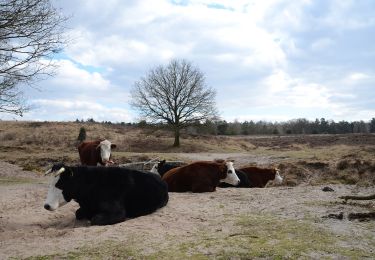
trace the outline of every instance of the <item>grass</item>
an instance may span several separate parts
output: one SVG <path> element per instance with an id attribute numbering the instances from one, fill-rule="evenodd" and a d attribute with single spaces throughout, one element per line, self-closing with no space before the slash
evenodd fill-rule
<path id="1" fill-rule="evenodd" d="M 181 160 L 178 153 L 241 153 L 253 158 L 262 157 L 268 158 L 275 162 L 272 166 L 277 166 L 285 178 L 286 185 L 293 186 L 303 183 L 316 184 L 333 183 L 369 185 L 375 185 L 375 135 L 350 135 L 332 136 L 336 142 L 327 142 L 328 135 L 296 136 L 204 136 L 183 134 L 181 140 L 181 147 L 172 147 L 173 139 L 173 133 L 163 130 L 138 128 L 131 126 L 121 126 L 92 123 L 52 122 L 28 122 L 0 121 L 0 159 L 9 162 L 19 165 L 25 170 L 43 172 L 52 164 L 58 162 L 64 162 L 68 164 L 80 164 L 77 149 L 77 138 L 81 127 L 86 128 L 87 140 L 106 138 L 117 144 L 117 148 L 113 151 L 114 160 L 120 164 L 132 162 L 147 161 L 154 158 L 158 158 L 170 160 Z M 328 167 L 318 167 L 319 163 Z"/>
<path id="2" fill-rule="evenodd" d="M 179 237 L 172 236 L 162 239 L 164 243 L 152 242 L 146 245 L 142 240 L 142 236 L 134 237 L 130 240 L 124 242 L 112 241 L 106 241 L 99 246 L 93 247 L 86 246 L 65 254 L 33 257 L 29 259 L 52 259 L 56 258 L 77 259 L 106 259 L 110 258 L 123 259 L 220 259 L 251 259 L 256 258 L 289 259 L 332 258 L 348 258 L 355 259 L 375 257 L 375 252 L 367 249 L 352 246 L 349 248 L 344 245 L 353 239 L 366 239 L 371 249 L 375 244 L 374 237 L 360 238 L 338 235 L 318 227 L 308 220 L 289 220 L 266 215 L 248 215 L 236 216 L 231 220 L 232 226 L 232 233 L 216 232 L 217 233 L 200 231 L 192 237 L 181 240 Z"/>
<path id="3" fill-rule="evenodd" d="M 343 200 L 340 200 L 336 201 L 328 201 L 330 202 L 324 201 L 304 202 L 303 204 L 307 205 L 308 206 L 317 206 L 329 208 L 337 207 L 343 209 L 345 205 L 346 206 L 356 207 L 366 209 L 371 210 L 375 209 L 375 203 L 366 201 L 352 201 L 346 202 Z"/>

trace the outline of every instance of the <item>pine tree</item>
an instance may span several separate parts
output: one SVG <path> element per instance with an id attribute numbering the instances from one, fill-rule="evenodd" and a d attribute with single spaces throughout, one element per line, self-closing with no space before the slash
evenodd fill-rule
<path id="1" fill-rule="evenodd" d="M 80 130 L 77 140 L 81 142 L 83 142 L 86 138 L 86 131 L 84 127 L 81 127 Z"/>

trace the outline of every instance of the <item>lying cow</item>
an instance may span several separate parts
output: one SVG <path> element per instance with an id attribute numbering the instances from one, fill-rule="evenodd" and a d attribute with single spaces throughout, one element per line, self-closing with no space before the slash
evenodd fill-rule
<path id="1" fill-rule="evenodd" d="M 90 220 L 92 225 L 104 225 L 113 224 L 124 221 L 127 218 L 132 218 L 149 214 L 166 205 L 169 198 L 167 184 L 154 174 L 125 168 L 113 167 L 104 167 L 82 166 L 69 167 L 62 164 L 56 164 L 47 173 L 54 174 L 44 207 L 46 209 L 52 211 L 74 199 L 81 206 L 76 212 L 76 219 L 86 219 Z"/>
<path id="2" fill-rule="evenodd" d="M 223 162 L 221 163 L 209 161 L 199 161 L 180 167 L 172 169 L 163 175 L 162 180 L 166 181 L 168 185 L 168 190 L 171 192 L 185 192 L 189 191 L 196 192 L 212 192 L 216 190 L 216 188 L 220 182 L 226 182 L 236 186 L 240 181 L 236 174 L 233 166 L 233 162 Z"/>
<path id="3" fill-rule="evenodd" d="M 236 174 L 238 177 L 240 181 L 241 182 L 237 185 L 233 185 L 228 183 L 222 182 L 218 185 L 218 186 L 222 188 L 231 187 L 243 188 L 247 188 L 251 187 L 251 185 L 246 173 L 240 170 L 236 169 L 235 170 Z"/>
<path id="4" fill-rule="evenodd" d="M 165 173 L 174 168 L 181 167 L 175 164 L 170 163 L 166 163 L 166 160 L 162 160 L 157 163 L 155 163 L 150 171 L 150 172 L 158 174 L 162 177 Z"/>
<path id="5" fill-rule="evenodd" d="M 261 188 L 265 187 L 268 182 L 268 181 L 272 180 L 277 184 L 281 184 L 283 180 L 284 179 L 280 176 L 279 171 L 277 168 L 261 168 L 253 166 L 248 167 L 240 168 L 239 170 L 245 173 L 249 181 L 250 185 L 251 188 L 256 187 Z"/>
<path id="6" fill-rule="evenodd" d="M 283 180 L 279 173 L 279 170 L 275 168 L 268 169 L 266 168 L 262 168 L 251 166 L 252 167 L 247 167 L 239 169 L 236 169 L 236 173 L 240 180 L 240 184 L 236 186 L 226 183 L 220 183 L 219 187 L 235 187 L 252 188 L 256 187 L 261 188 L 265 187 L 269 180 L 273 180 L 277 184 L 281 184 Z"/>
<path id="7" fill-rule="evenodd" d="M 96 166 L 99 162 L 100 165 L 104 165 L 113 164 L 113 162 L 111 159 L 111 149 L 116 148 L 116 145 L 107 140 L 98 140 L 96 141 L 85 141 L 78 145 L 78 149 L 81 162 L 82 165 Z"/>

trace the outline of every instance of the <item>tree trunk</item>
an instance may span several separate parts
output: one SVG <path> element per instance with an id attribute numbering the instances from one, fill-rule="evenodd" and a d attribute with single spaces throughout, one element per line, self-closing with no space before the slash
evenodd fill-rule
<path id="1" fill-rule="evenodd" d="M 180 145 L 180 139 L 179 141 L 180 137 L 180 129 L 178 127 L 174 127 L 174 134 L 175 138 L 173 146 L 175 147 L 179 147 Z"/>

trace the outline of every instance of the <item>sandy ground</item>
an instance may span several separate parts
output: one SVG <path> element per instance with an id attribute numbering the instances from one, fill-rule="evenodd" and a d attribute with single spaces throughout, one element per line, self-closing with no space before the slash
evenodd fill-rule
<path id="1" fill-rule="evenodd" d="M 170 193 L 170 199 L 167 206 L 150 215 L 128 220 L 122 223 L 110 226 L 90 226 L 87 222 L 75 220 L 74 213 L 78 206 L 74 201 L 53 212 L 49 212 L 42 208 L 47 191 L 49 178 L 29 172 L 25 172 L 16 166 L 0 161 L 0 178 L 27 178 L 31 180 L 11 183 L 0 184 L 0 259 L 7 259 L 12 257 L 23 258 L 31 256 L 38 256 L 58 254 L 63 256 L 82 247 L 95 247 L 106 241 L 118 241 L 126 244 L 136 240 L 137 246 L 143 250 L 141 254 L 153 253 L 156 244 L 159 249 L 168 247 L 172 238 L 177 243 L 191 240 L 201 232 L 213 236 L 234 236 L 240 232 L 232 220 L 237 216 L 244 216 L 252 214 L 263 214 L 278 218 L 293 220 L 297 222 L 306 219 L 316 219 L 312 223 L 318 227 L 333 232 L 336 236 L 357 237 L 367 238 L 366 242 L 356 239 L 346 242 L 347 247 L 360 248 L 367 252 L 369 260 L 375 256 L 375 228 L 374 221 L 367 222 L 349 221 L 346 216 L 350 212 L 367 212 L 370 206 L 374 211 L 374 204 L 364 207 L 356 203 L 343 204 L 337 197 L 352 194 L 369 194 L 374 192 L 374 187 L 361 187 L 345 185 L 329 185 L 336 191 L 332 192 L 322 192 L 322 186 L 273 187 L 261 189 L 238 189 L 234 188 L 224 189 L 218 188 L 216 192 L 200 194 L 184 193 Z M 344 212 L 344 220 L 339 220 L 322 217 L 332 213 Z M 206 252 L 208 257 L 212 252 Z M 319 258 L 319 252 L 314 257 Z"/>

